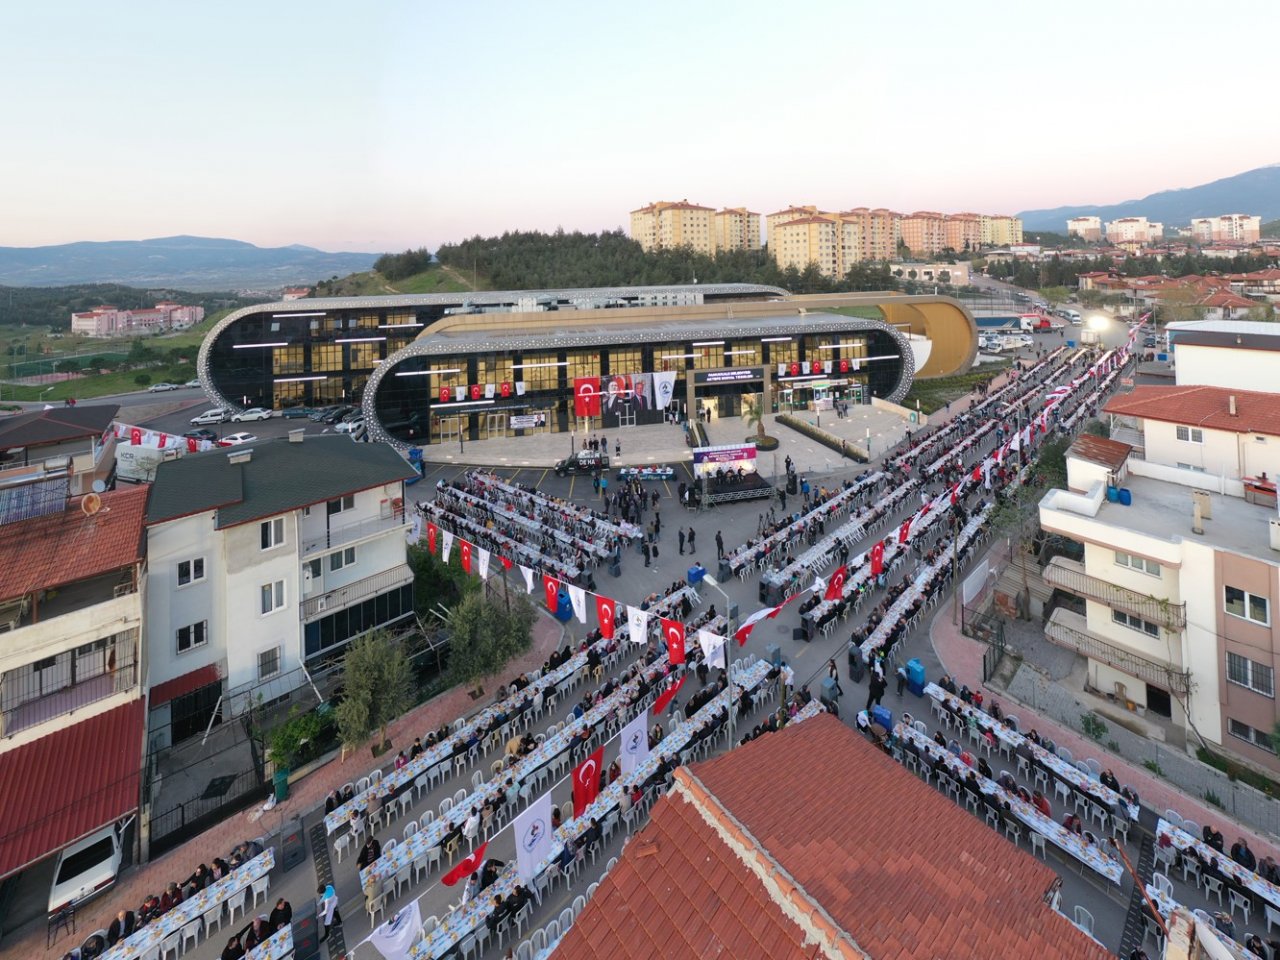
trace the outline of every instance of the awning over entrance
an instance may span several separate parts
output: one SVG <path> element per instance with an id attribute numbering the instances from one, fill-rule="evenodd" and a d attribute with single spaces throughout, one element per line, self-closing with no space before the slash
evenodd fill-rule
<path id="1" fill-rule="evenodd" d="M 138 808 L 144 716 L 144 703 L 139 699 L 92 718 L 71 724 L 49 735 L 0 754 L 0 878 L 16 872 L 88 834 L 125 816 Z"/>

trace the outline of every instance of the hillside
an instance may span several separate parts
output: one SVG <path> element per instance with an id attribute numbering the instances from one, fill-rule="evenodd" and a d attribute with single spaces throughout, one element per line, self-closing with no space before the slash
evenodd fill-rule
<path id="1" fill-rule="evenodd" d="M 1065 221 L 1076 216 L 1097 215 L 1105 221 L 1128 216 L 1144 216 L 1168 226 L 1185 226 L 1195 217 L 1215 216 L 1227 213 L 1244 213 L 1260 215 L 1264 222 L 1280 219 L 1280 163 L 1256 169 L 1201 185 L 1158 192 L 1141 199 L 1106 205 L 1078 205 L 1019 212 L 1026 230 L 1065 231 Z"/>
<path id="2" fill-rule="evenodd" d="M 331 253 L 299 245 L 265 249 L 249 243 L 228 239 L 179 236 L 136 241 L 83 242 L 37 247 L 0 247 L 0 284 L 41 287 L 97 283 L 112 283 L 143 287 L 170 287 L 198 291 L 227 290 L 270 290 L 369 269 L 377 256 L 363 253 Z"/>
<path id="3" fill-rule="evenodd" d="M 313 296 L 320 297 L 344 297 L 403 294 L 425 294 L 459 292 L 488 288 L 481 278 L 471 275 L 469 271 L 463 271 L 433 263 L 428 269 L 394 281 L 389 280 L 374 270 L 353 273 L 334 281 L 323 281 L 315 286 Z"/>
<path id="4" fill-rule="evenodd" d="M 1264 237 L 1280 237 L 1280 219 L 1262 223 L 1261 229 L 1261 235 Z"/>
<path id="5" fill-rule="evenodd" d="M 228 292 L 195 293 L 166 287 L 145 289 L 117 284 L 77 284 L 67 286 L 45 287 L 16 287 L 0 286 L 0 325 L 44 326 L 54 330 L 69 330 L 71 313 L 84 311 L 101 304 L 109 304 L 125 309 L 150 307 L 160 300 L 169 300 L 183 304 L 204 306 L 207 316 L 217 310 L 240 307 L 258 301 Z"/>

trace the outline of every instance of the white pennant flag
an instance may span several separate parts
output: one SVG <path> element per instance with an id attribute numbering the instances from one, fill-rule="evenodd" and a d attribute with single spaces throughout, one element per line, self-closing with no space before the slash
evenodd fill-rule
<path id="1" fill-rule="evenodd" d="M 524 565 L 520 565 L 520 569 L 526 583 L 526 589 L 527 593 L 532 593 L 533 589 L 533 571 L 531 568 Z"/>
<path id="2" fill-rule="evenodd" d="M 647 707 L 622 729 L 620 736 L 620 752 L 619 759 L 622 777 L 628 777 L 649 755 L 648 733 L 647 729 L 649 712 Z"/>
<path id="3" fill-rule="evenodd" d="M 655 408 L 666 409 L 672 401 L 674 393 L 674 386 L 677 376 L 676 371 L 659 371 L 653 373 L 654 385 Z"/>
<path id="4" fill-rule="evenodd" d="M 715 635 L 704 629 L 699 629 L 698 634 L 698 641 L 704 656 L 704 662 L 710 667 L 717 667 L 724 668 L 726 664 L 725 657 L 726 638 Z"/>
<path id="5" fill-rule="evenodd" d="M 649 615 L 638 607 L 627 605 L 630 638 L 632 642 L 642 644 L 647 642 L 647 634 Z"/>
<path id="6" fill-rule="evenodd" d="M 449 560 L 452 547 L 454 540 L 454 534 L 445 530 L 443 534 L 442 554 L 443 562 L 447 564 Z"/>
<path id="7" fill-rule="evenodd" d="M 523 396 L 526 391 L 526 384 L 522 381 L 517 381 L 515 384 L 515 391 L 517 396 Z"/>
<path id="8" fill-rule="evenodd" d="M 536 875 L 538 866 L 551 855 L 554 839 L 551 818 L 552 799 L 549 791 L 533 801 L 514 821 L 518 873 L 525 884 L 531 883 Z"/>
<path id="9" fill-rule="evenodd" d="M 491 555 L 487 549 L 482 548 L 478 548 L 479 574 L 482 579 L 487 579 Z"/>
<path id="10" fill-rule="evenodd" d="M 583 588 L 570 584 L 565 584 L 569 593 L 574 613 L 582 624 L 587 622 L 586 595 Z"/>

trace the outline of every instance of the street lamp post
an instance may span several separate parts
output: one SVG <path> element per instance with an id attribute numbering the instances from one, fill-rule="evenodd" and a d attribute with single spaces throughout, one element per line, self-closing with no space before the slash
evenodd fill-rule
<path id="1" fill-rule="evenodd" d="M 734 745 L 734 725 L 735 710 L 734 683 L 732 669 L 732 661 L 729 656 L 728 644 L 734 635 L 734 623 L 736 608 L 731 602 L 717 580 L 711 574 L 705 574 L 703 580 L 720 594 L 725 604 L 725 609 L 727 625 L 723 654 L 724 655 L 729 697 L 728 712 L 729 736 L 729 748 Z"/>

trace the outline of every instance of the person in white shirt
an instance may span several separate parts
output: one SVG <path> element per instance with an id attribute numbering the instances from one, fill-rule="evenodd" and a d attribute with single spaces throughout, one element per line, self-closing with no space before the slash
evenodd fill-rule
<path id="1" fill-rule="evenodd" d="M 323 942 L 329 934 L 331 927 L 335 925 L 342 926 L 342 921 L 338 908 L 338 898 L 335 889 L 331 883 L 318 888 L 317 892 L 319 896 L 318 909 L 318 914 L 322 923 L 323 931 L 319 941 Z"/>
<path id="2" fill-rule="evenodd" d="M 470 812 L 462 827 L 462 835 L 473 845 L 478 833 L 481 820 L 479 812 L 476 807 L 472 807 Z"/>

